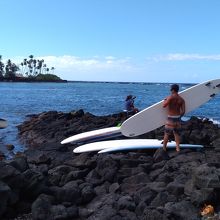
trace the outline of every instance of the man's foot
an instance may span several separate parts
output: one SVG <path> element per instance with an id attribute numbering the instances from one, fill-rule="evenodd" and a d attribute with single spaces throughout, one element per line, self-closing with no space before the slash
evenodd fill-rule
<path id="1" fill-rule="evenodd" d="M 180 148 L 178 147 L 176 147 L 176 151 L 179 152 L 180 150 Z"/>
<path id="2" fill-rule="evenodd" d="M 167 148 L 165 147 L 162 148 L 164 149 L 162 150 L 167 151 Z"/>

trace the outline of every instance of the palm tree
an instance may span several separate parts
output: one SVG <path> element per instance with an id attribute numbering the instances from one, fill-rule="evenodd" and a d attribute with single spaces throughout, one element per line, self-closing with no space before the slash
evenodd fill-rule
<path id="1" fill-rule="evenodd" d="M 26 76 L 28 76 L 28 72 L 26 71 L 27 67 L 27 61 L 26 57 L 23 61 L 23 65 L 26 66 L 24 68 L 24 72 Z"/>
<path id="2" fill-rule="evenodd" d="M 20 64 L 22 69 L 21 68 L 21 73 L 23 76 L 24 68 L 24 63 L 22 61 Z"/>
<path id="3" fill-rule="evenodd" d="M 5 76 L 8 78 L 15 78 L 16 74 L 16 71 L 20 70 L 19 69 L 19 68 L 16 64 L 12 63 L 10 59 L 7 61 L 7 63 L 5 67 L 5 73 L 6 71 Z"/>
<path id="4" fill-rule="evenodd" d="M 4 63 L 2 61 L 2 55 L 0 55 L 0 78 L 3 78 L 4 72 Z"/>
<path id="5" fill-rule="evenodd" d="M 47 65 L 45 63 L 43 66 L 43 70 L 42 74 L 43 72 L 46 73 Z"/>
<path id="6" fill-rule="evenodd" d="M 33 75 L 36 76 L 37 74 L 36 68 L 37 60 L 35 59 L 32 61 L 33 65 Z"/>
<path id="7" fill-rule="evenodd" d="M 42 60 L 38 60 L 37 63 L 37 69 L 39 72 L 39 74 L 41 74 L 44 61 L 43 58 Z"/>
<path id="8" fill-rule="evenodd" d="M 10 77 L 11 66 L 12 64 L 10 59 L 8 59 L 8 60 L 5 67 L 5 77 Z"/>
<path id="9" fill-rule="evenodd" d="M 54 75 L 54 72 L 55 68 L 53 67 L 51 67 L 51 70 Z"/>

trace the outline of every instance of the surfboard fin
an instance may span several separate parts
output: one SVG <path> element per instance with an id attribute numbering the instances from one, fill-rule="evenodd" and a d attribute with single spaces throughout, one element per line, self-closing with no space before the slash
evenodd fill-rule
<path id="1" fill-rule="evenodd" d="M 206 86 L 210 86 L 211 84 L 211 82 L 209 82 L 204 85 Z"/>
<path id="2" fill-rule="evenodd" d="M 172 140 L 170 137 L 168 140 L 168 143 L 173 141 Z M 165 142 L 162 140 L 161 143 L 162 144 Z"/>
<path id="3" fill-rule="evenodd" d="M 214 97 L 215 97 L 216 94 L 214 93 L 209 96 L 213 98 Z"/>

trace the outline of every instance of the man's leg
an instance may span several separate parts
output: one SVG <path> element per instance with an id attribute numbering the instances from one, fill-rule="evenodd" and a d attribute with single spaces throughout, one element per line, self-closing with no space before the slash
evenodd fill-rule
<path id="1" fill-rule="evenodd" d="M 166 151 L 167 145 L 169 139 L 169 135 L 165 130 L 164 134 L 163 145 L 163 150 Z"/>
<path id="2" fill-rule="evenodd" d="M 176 151 L 179 152 L 180 150 L 180 134 L 179 136 L 178 132 L 174 132 L 174 136 L 176 144 Z"/>

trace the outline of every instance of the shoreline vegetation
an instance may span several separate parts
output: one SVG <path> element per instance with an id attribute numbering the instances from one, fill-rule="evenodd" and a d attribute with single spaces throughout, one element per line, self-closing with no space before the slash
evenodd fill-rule
<path id="1" fill-rule="evenodd" d="M 20 64 L 16 64 L 10 59 L 9 59 L 4 63 L 2 60 L 2 55 L 0 55 L 0 82 L 67 82 L 67 80 L 64 80 L 54 74 L 55 68 L 56 67 L 48 67 L 44 60 L 42 59 L 35 59 L 33 55 L 30 55 L 29 58 L 25 58 Z"/>
<path id="2" fill-rule="evenodd" d="M 43 74 L 45 75 L 41 74 L 43 75 L 39 77 L 26 77 L 28 78 L 24 77 L 20 77 L 6 78 L 0 78 L 0 82 L 28 82 L 32 83 L 37 82 L 51 82 L 62 83 L 66 83 L 69 81 L 61 79 L 55 75 L 51 74 Z"/>

